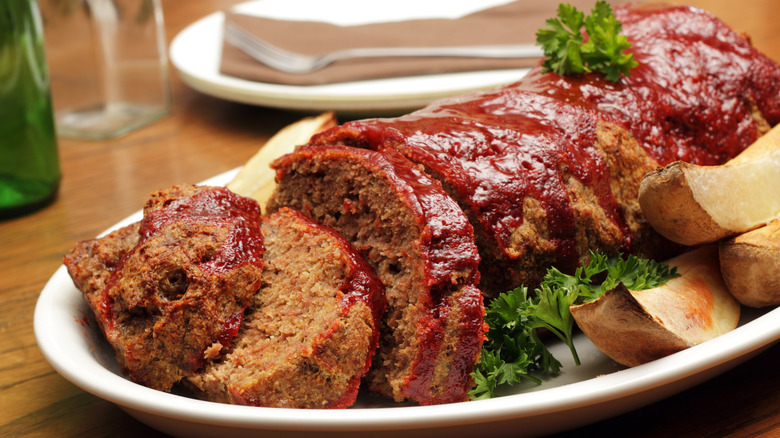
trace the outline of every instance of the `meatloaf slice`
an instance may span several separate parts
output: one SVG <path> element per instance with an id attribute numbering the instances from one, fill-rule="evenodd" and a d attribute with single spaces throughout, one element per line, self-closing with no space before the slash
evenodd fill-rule
<path id="1" fill-rule="evenodd" d="M 266 248 L 264 259 L 266 266 L 262 276 L 262 286 L 255 296 L 232 348 L 221 360 L 210 363 L 202 373 L 188 379 L 199 390 L 198 397 L 226 403 L 293 408 L 344 408 L 355 402 L 360 381 L 370 366 L 378 341 L 380 319 L 385 307 L 384 290 L 374 271 L 351 245 L 337 232 L 314 221 L 291 209 L 283 209 L 272 215 L 264 218 L 262 226 Z"/>
<path id="2" fill-rule="evenodd" d="M 367 377 L 370 388 L 398 401 L 410 399 L 421 404 L 435 404 L 465 400 L 473 382 L 470 373 L 479 356 L 485 330 L 481 292 L 477 287 L 479 258 L 473 236 L 473 229 L 459 207 L 443 190 L 440 183 L 428 177 L 416 166 L 395 151 L 379 152 L 347 147 L 303 147 L 275 161 L 272 166 L 277 170 L 277 186 L 268 205 L 268 211 L 273 212 L 284 206 L 293 207 L 339 230 L 364 256 L 375 269 L 385 287 L 388 306 L 383 323 L 378 355 Z"/>
<path id="3" fill-rule="evenodd" d="M 139 224 L 120 230 L 100 239 L 79 243 L 65 258 L 65 263 L 76 285 L 81 289 L 101 328 L 114 350 L 118 364 L 131 380 L 159 390 L 170 390 L 173 384 L 199 370 L 205 361 L 219 356 L 237 333 L 245 310 L 260 285 L 263 249 L 259 205 L 251 199 L 241 197 L 223 188 L 188 186 L 177 186 L 165 191 L 154 193 L 144 208 L 144 218 Z"/>

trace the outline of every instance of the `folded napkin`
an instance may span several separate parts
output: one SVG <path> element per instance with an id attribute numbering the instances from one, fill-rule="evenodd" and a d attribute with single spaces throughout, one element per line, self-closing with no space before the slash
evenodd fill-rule
<path id="1" fill-rule="evenodd" d="M 261 39 L 290 51 L 306 54 L 316 54 L 354 47 L 418 47 L 514 44 L 534 43 L 537 29 L 544 27 L 546 19 L 556 15 L 557 2 L 546 0 L 516 1 L 486 9 L 455 19 L 423 19 L 344 26 L 312 21 L 292 21 L 267 18 L 230 11 L 226 12 L 225 23 L 233 22 Z M 468 71 L 474 71 L 531 67 L 538 63 L 539 59 L 502 59 L 439 57 L 413 58 L 369 58 L 338 61 L 312 73 L 294 74 L 278 71 L 255 60 L 231 44 L 224 42 L 220 68 L 222 74 L 260 82 L 294 85 L 313 85 L 381 78 Z M 588 13 L 596 0 L 575 0 L 567 2 Z"/>

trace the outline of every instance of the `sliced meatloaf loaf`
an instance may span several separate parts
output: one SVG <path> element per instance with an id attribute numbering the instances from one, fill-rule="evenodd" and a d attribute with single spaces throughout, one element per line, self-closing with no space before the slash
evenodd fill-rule
<path id="1" fill-rule="evenodd" d="M 589 248 L 614 253 L 619 251 L 662 257 L 667 255 L 657 236 L 647 227 L 636 200 L 639 181 L 646 171 L 674 160 L 716 165 L 734 156 L 780 119 L 780 67 L 750 46 L 750 41 L 708 13 L 691 7 L 648 6 L 615 8 L 639 66 L 615 84 L 597 73 L 563 76 L 536 68 L 516 83 L 494 90 L 441 100 L 421 110 L 396 118 L 352 121 L 313 137 L 312 145 L 346 145 L 377 150 L 396 149 L 442 182 L 445 189 L 459 202 L 473 224 L 483 260 L 481 288 L 492 295 L 520 284 L 534 287 L 551 263 L 568 272 L 587 257 Z"/>
<path id="2" fill-rule="evenodd" d="M 445 403 L 465 400 L 473 382 L 470 373 L 479 356 L 485 330 L 482 296 L 477 286 L 479 257 L 473 238 L 473 229 L 458 206 L 443 190 L 438 182 L 430 178 L 396 151 L 381 152 L 337 146 L 333 147 L 304 147 L 273 162 L 278 184 L 268 204 L 268 211 L 273 212 L 284 206 L 292 207 L 337 229 L 357 248 L 375 269 L 386 289 L 387 309 L 382 325 L 379 352 L 367 377 L 370 388 L 398 401 L 411 400 L 423 404 Z"/>
<path id="3" fill-rule="evenodd" d="M 198 397 L 220 402 L 271 407 L 302 408 L 341 408 L 351 405 L 356 399 L 360 380 L 369 368 L 379 337 L 379 324 L 385 305 L 383 289 L 373 270 L 347 241 L 332 228 L 321 225 L 293 210 L 283 209 L 263 219 L 262 228 L 265 245 L 262 285 L 247 311 L 238 335 L 228 353 L 222 359 L 209 363 L 203 372 L 189 378 L 189 383 L 196 388 Z"/>
<path id="4" fill-rule="evenodd" d="M 344 144 L 381 150 L 396 149 L 413 161 L 424 165 L 427 173 L 442 182 L 445 189 L 460 204 L 473 226 L 482 261 L 480 287 L 490 298 L 522 283 L 532 288 L 542 279 L 547 267 L 554 264 L 562 270 L 572 271 L 593 248 L 612 254 L 658 246 L 641 216 L 636 198 L 641 177 L 657 165 L 617 121 L 587 106 L 513 88 L 506 88 L 480 94 L 474 98 L 442 102 L 426 111 L 391 120 L 381 119 L 349 123 L 314 138 L 315 145 Z"/>
<path id="5" fill-rule="evenodd" d="M 99 239 L 80 243 L 63 259 L 74 282 L 81 289 L 103 332 L 116 353 L 117 362 L 130 379 L 155 389 L 169 390 L 175 382 L 198 371 L 206 360 L 219 356 L 237 333 L 245 310 L 260 285 L 263 249 L 259 205 L 253 200 L 236 195 L 224 188 L 187 186 L 178 186 L 165 191 L 154 193 L 144 208 L 144 218 L 140 223 L 117 231 Z"/>

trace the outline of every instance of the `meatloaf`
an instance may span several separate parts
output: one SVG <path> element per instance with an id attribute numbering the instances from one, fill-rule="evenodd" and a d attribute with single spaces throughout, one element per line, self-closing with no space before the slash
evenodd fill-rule
<path id="1" fill-rule="evenodd" d="M 718 164 L 734 156 L 780 119 L 780 67 L 750 46 L 750 41 L 711 15 L 695 8 L 648 5 L 637 7 L 622 6 L 615 9 L 639 66 L 613 84 L 597 73 L 563 76 L 536 68 L 518 82 L 496 89 L 438 101 L 423 109 L 401 117 L 352 121 L 315 136 L 309 145 L 342 145 L 379 150 L 394 149 L 425 168 L 462 207 L 473 225 L 482 258 L 480 287 L 490 296 L 521 284 L 535 287 L 550 264 L 569 272 L 586 259 L 589 249 L 599 249 L 610 254 L 621 252 L 662 258 L 679 249 L 666 244 L 646 224 L 636 200 L 639 182 L 646 171 L 678 159 L 703 164 Z"/>
<path id="2" fill-rule="evenodd" d="M 379 337 L 379 323 L 385 304 L 383 287 L 371 268 L 348 242 L 332 228 L 321 225 L 293 210 L 281 209 L 277 213 L 263 218 L 262 227 L 265 246 L 262 285 L 246 312 L 244 320 L 234 344 L 223 358 L 208 364 L 203 372 L 189 378 L 189 383 L 197 389 L 199 397 L 219 402 L 272 407 L 301 408 L 341 408 L 351 405 L 356 399 L 360 380 L 369 368 Z"/>
<path id="3" fill-rule="evenodd" d="M 140 223 L 117 231 L 103 238 L 78 244 L 65 258 L 64 262 L 75 284 L 81 289 L 103 332 L 114 350 L 118 364 L 131 380 L 156 389 L 169 390 L 178 381 L 197 372 L 206 360 L 218 357 L 238 332 L 245 310 L 260 285 L 264 249 L 260 225 L 260 208 L 256 201 L 236 195 L 224 188 L 188 186 L 178 186 L 154 193 L 144 207 L 144 217 Z"/>
<path id="4" fill-rule="evenodd" d="M 370 388 L 398 401 L 411 400 L 421 404 L 445 403 L 465 400 L 474 382 L 470 374 L 479 355 L 486 328 L 483 321 L 484 311 L 481 292 L 477 287 L 479 256 L 473 238 L 473 229 L 458 206 L 444 191 L 442 186 L 394 150 L 383 153 L 362 149 L 335 146 L 331 147 L 303 147 L 271 164 L 277 171 L 277 186 L 267 206 L 270 213 L 286 205 L 337 229 L 357 248 L 375 269 L 386 289 L 387 309 L 383 322 L 378 354 L 366 379 Z"/>

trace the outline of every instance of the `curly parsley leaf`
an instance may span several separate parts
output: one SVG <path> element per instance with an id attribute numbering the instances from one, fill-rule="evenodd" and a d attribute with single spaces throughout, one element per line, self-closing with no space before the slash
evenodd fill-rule
<path id="1" fill-rule="evenodd" d="M 565 274 L 555 268 L 549 268 L 540 286 L 529 297 L 527 288 L 522 286 L 500 295 L 488 305 L 486 319 L 490 328 L 482 350 L 480 362 L 474 367 L 475 388 L 470 392 L 474 399 L 492 398 L 500 385 L 513 385 L 522 381 L 541 382 L 537 375 L 555 375 L 560 371 L 561 363 L 555 359 L 538 336 L 537 329 L 544 328 L 550 331 L 569 347 L 575 362 L 579 366 L 579 359 L 573 343 L 573 331 L 574 321 L 569 310 L 569 306 L 594 300 L 621 283 L 631 290 L 649 289 L 663 284 L 671 278 L 678 276 L 676 269 L 655 261 L 629 256 L 623 259 L 621 255 L 611 257 L 591 251 L 589 265 L 578 268 L 573 275 Z"/>
<path id="2" fill-rule="evenodd" d="M 550 269 L 544 279 L 544 283 L 552 284 L 566 293 L 576 295 L 576 304 L 579 304 L 592 301 L 602 296 L 606 291 L 614 288 L 620 283 L 630 290 L 641 290 L 653 288 L 662 285 L 671 278 L 679 276 L 676 269 L 665 264 L 632 256 L 625 257 L 609 257 L 600 253 L 590 252 L 590 262 L 588 266 L 578 268 L 572 276 L 561 273 L 554 268 Z"/>
<path id="3" fill-rule="evenodd" d="M 489 398 L 494 396 L 496 388 L 500 385 L 511 385 L 526 380 L 542 383 L 537 377 L 531 375 L 531 371 L 540 371 L 544 374 L 557 374 L 561 365 L 550 353 L 539 338 L 535 328 L 540 326 L 538 321 L 529 319 L 532 313 L 530 309 L 533 299 L 529 298 L 525 287 L 520 287 L 501 295 L 492 301 L 487 309 L 486 321 L 490 328 L 487 335 L 488 339 L 483 347 L 480 359 L 472 375 L 475 379 L 476 387 L 470 392 L 475 399 Z"/>
<path id="4" fill-rule="evenodd" d="M 542 47 L 546 57 L 542 65 L 545 71 L 550 71 L 563 75 L 570 75 L 596 71 L 604 74 L 607 80 L 617 82 L 621 75 L 630 76 L 630 69 L 638 65 L 631 53 L 624 53 L 631 45 L 625 36 L 620 34 L 623 26 L 614 15 L 609 4 L 604 1 L 598 1 L 588 17 L 569 4 L 560 4 L 557 11 L 558 17 L 546 20 L 547 29 L 539 29 L 536 35 L 538 44 Z M 587 37 L 587 43 L 581 31 L 584 26 Z"/>
<path id="5" fill-rule="evenodd" d="M 543 63 L 543 67 L 548 71 L 552 71 L 559 74 L 580 73 L 587 71 L 581 57 L 579 48 L 583 43 L 583 36 L 579 33 L 584 23 L 584 14 L 571 5 L 561 3 L 558 8 L 558 18 L 553 18 L 546 20 L 548 29 L 540 29 L 537 33 L 537 44 L 541 46 L 545 54 L 546 58 Z"/>

